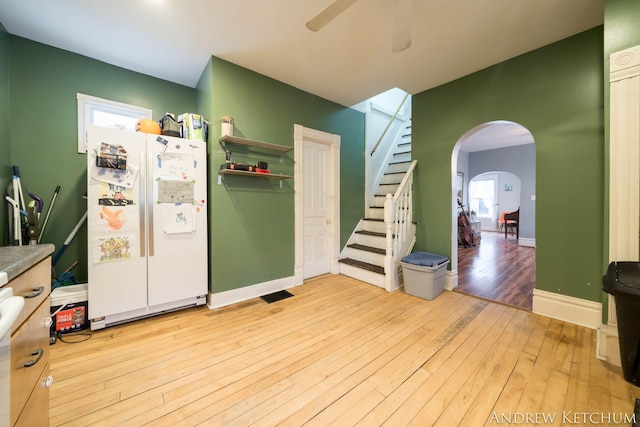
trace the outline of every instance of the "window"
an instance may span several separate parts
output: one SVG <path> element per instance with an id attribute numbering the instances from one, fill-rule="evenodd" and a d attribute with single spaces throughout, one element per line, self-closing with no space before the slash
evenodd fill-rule
<path id="1" fill-rule="evenodd" d="M 495 194 L 495 180 L 493 178 L 489 179 L 472 180 L 469 185 L 470 206 L 479 218 L 494 218 Z"/>
<path id="2" fill-rule="evenodd" d="M 135 125 L 137 121 L 144 118 L 152 119 L 152 110 L 145 108 L 100 98 L 78 93 L 77 98 L 78 120 L 78 153 L 86 153 L 86 137 L 88 126 L 93 124 L 108 127 L 112 127 L 135 130 Z"/>

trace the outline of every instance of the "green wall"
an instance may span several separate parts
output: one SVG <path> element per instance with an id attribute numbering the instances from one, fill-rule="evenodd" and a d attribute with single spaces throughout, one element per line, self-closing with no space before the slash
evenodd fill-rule
<path id="1" fill-rule="evenodd" d="M 219 118 L 226 115 L 234 117 L 235 135 L 292 147 L 294 124 L 341 135 L 341 195 L 341 222 L 340 243 L 344 245 L 364 211 L 364 114 L 328 101 L 213 56 L 198 86 L 199 93 L 210 98 L 211 123 L 210 170 L 210 244 L 211 292 L 219 292 L 292 276 L 295 258 L 294 247 L 294 180 L 285 180 L 281 190 L 277 181 L 247 177 L 225 176 L 222 185 L 217 184 L 216 168 L 226 159 L 215 142 L 220 133 Z M 294 174 L 293 151 L 286 153 L 283 163 L 279 162 L 280 154 L 233 145 L 232 160 L 248 163 L 263 160 L 268 162 L 272 173 Z"/>
<path id="2" fill-rule="evenodd" d="M 10 104 L 11 116 L 10 139 L 11 163 L 20 166 L 23 187 L 43 198 L 46 212 L 56 185 L 60 185 L 61 189 L 43 237 L 43 243 L 54 243 L 58 250 L 86 209 L 86 203 L 82 196 L 86 191 L 86 154 L 77 154 L 77 107 L 76 92 L 153 109 L 154 119 L 159 119 L 167 111 L 177 114 L 196 111 L 196 94 L 194 89 L 154 78 L 15 36 L 10 36 Z M 75 260 L 80 261 L 73 273 L 79 281 L 86 281 L 87 244 L 85 223 L 55 268 L 60 272 L 69 266 Z M 3 141 L 2 150 L 8 150 Z"/>
<path id="3" fill-rule="evenodd" d="M 286 181 L 283 189 L 278 188 L 277 181 L 227 178 L 222 186 L 217 185 L 216 167 L 225 160 L 217 143 L 220 116 L 229 114 L 236 119 L 236 132 L 246 137 L 293 146 L 293 123 L 341 135 L 341 245 L 345 243 L 364 210 L 364 115 L 214 57 L 209 61 L 195 90 L 100 62 L 92 59 L 7 34 L 3 30 L 0 34 L 0 93 L 5 114 L 0 116 L 1 162 L 0 181 L 9 182 L 11 164 L 20 166 L 23 187 L 45 199 L 45 213 L 56 185 L 62 186 L 42 241 L 60 247 L 87 207 L 82 196 L 86 190 L 86 156 L 77 152 L 77 92 L 153 109 L 156 120 L 168 111 L 173 113 L 196 112 L 204 115 L 211 123 L 209 200 L 211 265 L 211 289 L 217 292 L 293 275 L 294 255 L 293 179 Z M 86 281 L 86 226 L 83 226 L 59 262 L 58 273 L 78 259 L 74 273 L 78 281 Z M 288 153 L 282 165 L 274 155 L 236 152 L 234 160 L 248 161 L 257 155 L 269 162 L 271 171 L 293 174 L 293 153 Z M 0 218 L 6 224 L 6 213 L 0 213 Z M 6 225 L 1 235 L 6 240 Z"/>
<path id="4" fill-rule="evenodd" d="M 603 156 L 604 134 L 603 111 L 603 28 L 598 27 L 433 89 L 413 96 L 413 155 L 418 161 L 414 191 L 418 224 L 417 249 L 451 255 L 451 166 L 452 150 L 461 136 L 482 123 L 497 120 L 508 120 L 521 124 L 532 133 L 536 144 L 536 288 L 594 301 L 601 301 L 602 254 L 603 250 Z"/>
<path id="5" fill-rule="evenodd" d="M 0 190 L 3 194 L 11 178 L 10 128 L 11 123 L 10 116 L 10 97 L 9 84 L 10 80 L 9 69 L 10 65 L 9 58 L 10 47 L 9 42 L 10 37 L 3 25 L 0 22 Z M 8 234 L 6 201 L 2 200 L 0 211 L 0 245 L 4 245 L 8 243 Z"/>

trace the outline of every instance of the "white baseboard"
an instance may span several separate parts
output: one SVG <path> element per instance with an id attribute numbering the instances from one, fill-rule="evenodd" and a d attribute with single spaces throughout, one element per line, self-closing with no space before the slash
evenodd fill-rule
<path id="1" fill-rule="evenodd" d="M 302 282 L 294 276 L 283 278 L 227 291 L 216 293 L 209 293 L 207 296 L 207 305 L 209 309 L 213 309 L 222 307 L 262 296 L 268 294 L 300 285 Z"/>
<path id="2" fill-rule="evenodd" d="M 519 238 L 518 243 L 519 246 L 532 247 L 536 248 L 536 242 L 535 238 L 521 238 L 523 237 Z"/>
<path id="3" fill-rule="evenodd" d="M 599 359 L 604 360 L 616 366 L 621 367 L 621 362 L 617 327 L 614 325 L 603 325 L 598 328 L 597 334 L 596 357 Z"/>
<path id="4" fill-rule="evenodd" d="M 445 282 L 444 289 L 448 290 L 452 291 L 451 290 L 455 289 L 458 285 L 458 274 L 457 270 L 447 270 L 445 274 Z"/>
<path id="5" fill-rule="evenodd" d="M 602 323 L 602 304 L 596 302 L 536 289 L 533 290 L 533 312 L 541 315 L 587 327 L 591 329 L 598 329 Z"/>

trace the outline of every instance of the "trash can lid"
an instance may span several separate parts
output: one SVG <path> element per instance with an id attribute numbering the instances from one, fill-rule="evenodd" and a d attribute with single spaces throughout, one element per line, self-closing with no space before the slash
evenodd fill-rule
<path id="1" fill-rule="evenodd" d="M 426 252 L 415 252 L 402 258 L 401 261 L 409 264 L 425 266 L 429 267 L 433 267 L 442 264 L 448 260 L 447 256 Z"/>
<path id="2" fill-rule="evenodd" d="M 640 298 L 640 263 L 629 261 L 617 262 L 611 262 L 603 279 L 603 290 L 615 296 L 617 294 L 625 294 L 639 296 Z"/>

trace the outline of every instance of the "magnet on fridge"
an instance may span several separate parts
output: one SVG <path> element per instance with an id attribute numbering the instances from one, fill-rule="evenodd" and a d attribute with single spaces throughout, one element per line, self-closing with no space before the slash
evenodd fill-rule
<path id="1" fill-rule="evenodd" d="M 162 168 L 162 159 L 160 154 L 157 155 L 158 164 L 158 168 Z"/>

